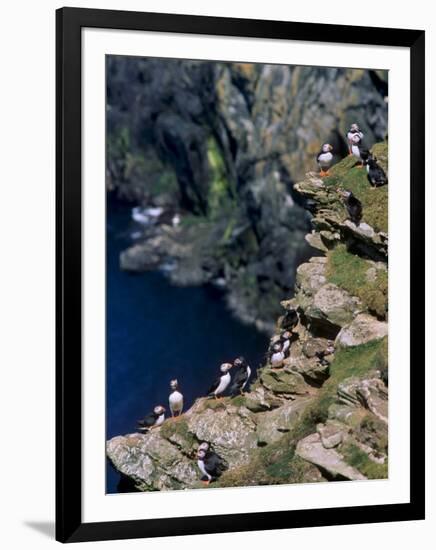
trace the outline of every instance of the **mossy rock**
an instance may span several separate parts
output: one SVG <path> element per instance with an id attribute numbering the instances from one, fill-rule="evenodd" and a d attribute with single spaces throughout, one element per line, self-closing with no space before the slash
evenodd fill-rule
<path id="1" fill-rule="evenodd" d="M 269 369 L 267 368 L 262 370 L 260 377 L 261 383 L 269 390 L 276 394 L 303 394 L 307 393 L 307 386 L 301 374 L 284 369 Z"/>
<path id="2" fill-rule="evenodd" d="M 296 437 L 300 439 L 316 430 L 317 423 L 325 423 L 329 415 L 329 408 L 336 402 L 338 385 L 344 380 L 351 377 L 362 377 L 371 372 L 371 371 L 380 370 L 388 363 L 388 346 L 387 337 L 381 340 L 371 342 L 357 346 L 345 348 L 340 348 L 336 351 L 334 359 L 330 366 L 330 376 L 320 390 L 316 399 L 306 410 L 303 414 L 296 429 Z"/>
<path id="3" fill-rule="evenodd" d="M 325 275 L 330 282 L 344 289 L 353 295 L 358 297 L 371 313 L 375 314 L 380 318 L 385 319 L 388 307 L 388 272 L 384 265 L 377 265 L 349 252 L 344 244 L 337 246 L 331 251 L 327 255 L 328 260 Z"/>
<path id="4" fill-rule="evenodd" d="M 189 431 L 188 423 L 182 418 L 175 420 L 169 419 L 161 426 L 161 435 L 166 439 L 180 448 L 183 452 L 191 452 L 193 446 L 197 441 L 193 433 Z"/>
<path id="5" fill-rule="evenodd" d="M 276 442 L 256 450 L 252 453 L 250 462 L 240 467 L 225 472 L 216 485 L 217 487 L 250 486 L 270 485 L 287 483 L 318 482 L 323 480 L 319 472 L 314 466 L 295 455 L 295 443 L 291 434 L 285 434 Z"/>

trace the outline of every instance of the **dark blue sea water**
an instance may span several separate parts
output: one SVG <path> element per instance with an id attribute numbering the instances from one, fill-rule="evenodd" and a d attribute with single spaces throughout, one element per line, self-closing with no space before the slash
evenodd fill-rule
<path id="1" fill-rule="evenodd" d="M 152 410 L 155 405 L 162 404 L 168 409 L 169 381 L 174 378 L 178 379 L 185 401 L 185 408 L 189 407 L 197 397 L 203 396 L 214 379 L 222 362 L 233 360 L 237 355 L 245 355 L 254 371 L 262 361 L 268 345 L 267 338 L 253 327 L 244 325 L 235 319 L 226 308 L 222 294 L 212 287 L 181 288 L 170 285 L 162 273 L 154 272 L 135 275 L 119 270 L 119 253 L 133 242 L 130 236 L 135 230 L 135 224 L 130 221 L 130 206 L 109 201 L 107 221 L 107 437 L 134 432 L 137 420 Z M 118 492 L 119 476 L 109 464 L 107 470 L 107 493 Z"/>

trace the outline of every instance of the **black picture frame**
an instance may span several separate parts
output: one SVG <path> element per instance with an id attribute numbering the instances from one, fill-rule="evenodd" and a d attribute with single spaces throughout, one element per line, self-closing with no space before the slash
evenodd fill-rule
<path id="1" fill-rule="evenodd" d="M 385 522 L 424 519 L 424 459 L 424 397 L 422 390 L 424 379 L 424 183 L 425 179 L 424 156 L 425 31 L 385 28 L 379 28 L 194 16 L 71 8 L 61 8 L 56 12 L 56 165 L 57 197 L 56 324 L 57 362 L 56 403 L 56 540 L 63 542 L 88 541 L 258 530 L 331 525 Z M 86 28 L 120 29 L 230 36 L 404 47 L 410 49 L 411 74 L 410 81 L 411 133 L 410 137 L 411 181 L 411 331 L 410 386 L 411 408 L 410 503 L 225 515 L 215 515 L 212 523 L 207 516 L 93 523 L 82 523 L 81 415 L 82 309 L 82 261 L 81 116 L 81 56 L 82 46 L 81 29 Z"/>

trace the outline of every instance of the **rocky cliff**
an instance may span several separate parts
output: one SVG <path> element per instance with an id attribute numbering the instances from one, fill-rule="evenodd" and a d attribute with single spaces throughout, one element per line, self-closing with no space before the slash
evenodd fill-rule
<path id="1" fill-rule="evenodd" d="M 121 268 L 134 271 L 164 267 L 175 285 L 215 283 L 227 289 L 227 302 L 238 317 L 271 332 L 280 309 L 279 303 L 292 292 L 295 280 L 295 267 L 311 255 L 303 237 L 310 225 L 301 195 L 294 191 L 294 185 L 314 164 L 314 158 L 323 142 L 329 141 L 340 158 L 346 151 L 344 136 L 349 125 L 358 119 L 368 146 L 385 138 L 387 130 L 387 73 L 353 69 L 150 59 L 108 56 L 107 61 L 107 186 L 119 196 L 142 206 L 158 206 L 180 216 L 181 222 L 175 229 L 163 215 L 163 223 L 147 228 L 138 243 L 125 252 L 121 259 Z"/>
<path id="2" fill-rule="evenodd" d="M 141 491 L 194 488 L 202 487 L 195 457 L 199 442 L 206 441 L 228 462 L 229 468 L 213 486 L 217 487 L 381 478 L 387 477 L 388 462 L 387 257 L 387 187 L 370 189 L 364 170 L 359 169 L 352 158 L 346 158 L 331 169 L 331 176 L 322 179 L 310 172 L 295 187 L 295 192 L 304 197 L 312 214 L 312 230 L 305 238 L 320 253 L 298 267 L 293 298 L 281 302 L 282 314 L 277 321 L 272 344 L 282 335 L 287 326 L 287 311 L 297 309 L 301 321 L 293 331 L 290 354 L 278 369 L 268 362 L 258 370 L 257 377 L 245 395 L 216 401 L 200 397 L 178 421 L 168 420 L 161 426 L 144 435 L 137 433 L 116 437 L 107 442 L 107 454 L 114 467 Z M 363 218 L 359 227 L 349 222 L 338 187 L 350 189 L 363 205 Z M 372 148 L 387 173 L 387 144 L 381 142 Z"/>

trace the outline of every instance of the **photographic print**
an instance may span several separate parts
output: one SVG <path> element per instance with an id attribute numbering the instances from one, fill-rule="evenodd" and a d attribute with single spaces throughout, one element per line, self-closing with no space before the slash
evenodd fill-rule
<path id="1" fill-rule="evenodd" d="M 203 489 L 340 481 L 388 479 L 388 71 L 364 68 L 345 68 L 154 58 L 106 55 L 106 322 L 106 413 L 107 493 Z"/>

